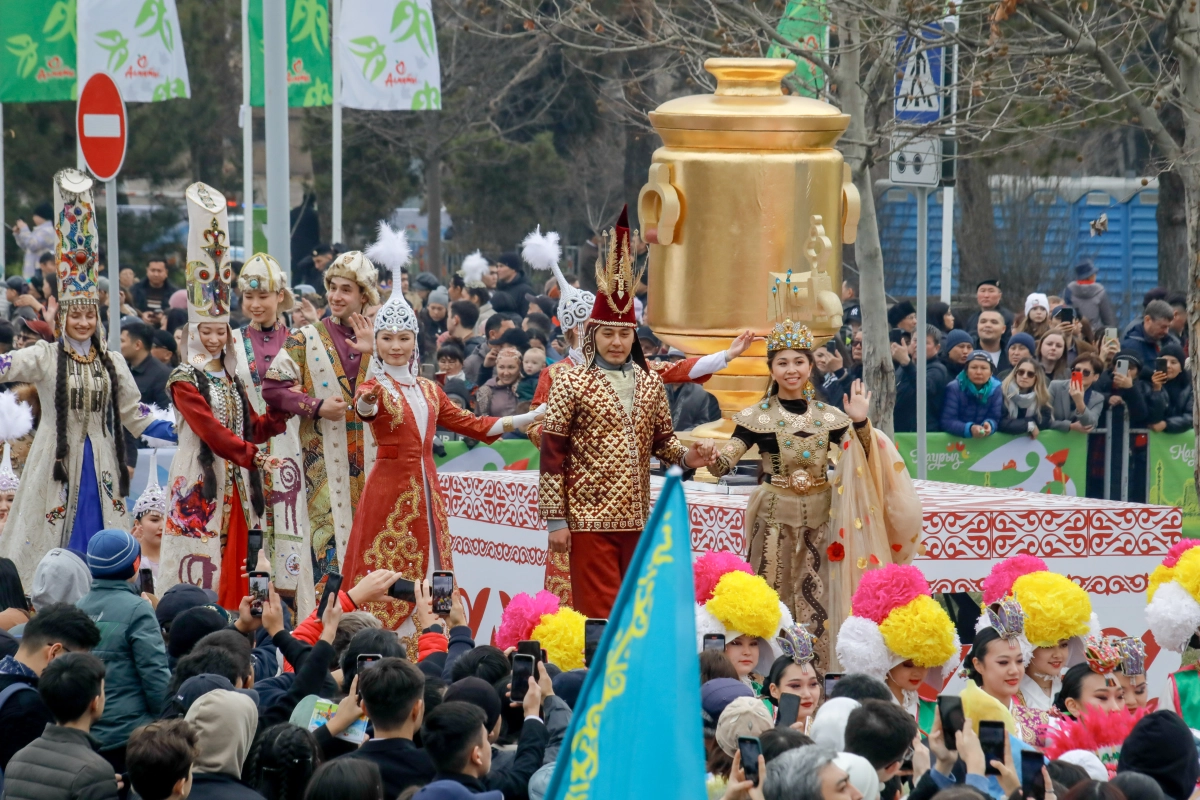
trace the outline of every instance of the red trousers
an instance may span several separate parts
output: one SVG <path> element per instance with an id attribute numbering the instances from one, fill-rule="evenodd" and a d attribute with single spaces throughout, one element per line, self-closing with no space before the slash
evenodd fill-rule
<path id="1" fill-rule="evenodd" d="M 589 618 L 609 618 L 622 582 L 640 540 L 640 533 L 630 533 L 572 532 L 570 549 L 571 586 L 575 609 Z"/>

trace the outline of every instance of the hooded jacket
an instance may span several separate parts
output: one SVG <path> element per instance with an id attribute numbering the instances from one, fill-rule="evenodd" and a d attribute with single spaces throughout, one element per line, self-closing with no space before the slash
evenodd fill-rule
<path id="1" fill-rule="evenodd" d="M 47 552 L 36 568 L 30 595 L 35 611 L 56 603 L 75 604 L 91 590 L 92 576 L 85 563 L 77 554 L 63 548 L 54 548 Z"/>
<path id="2" fill-rule="evenodd" d="M 251 747 L 258 723 L 258 711 L 253 701 L 247 696 L 236 691 L 214 690 L 202 696 L 191 706 L 185 717 L 197 732 L 198 752 L 194 765 L 194 784 L 189 797 L 193 800 L 254 800 L 262 796 L 240 782 L 243 765 Z"/>
<path id="3" fill-rule="evenodd" d="M 1116 315 L 1103 284 L 1097 282 L 1084 285 L 1074 281 L 1067 285 L 1063 297 L 1064 303 L 1075 308 L 1078 316 L 1089 321 L 1094 332 L 1103 327 L 1115 327 L 1117 323 Z"/>

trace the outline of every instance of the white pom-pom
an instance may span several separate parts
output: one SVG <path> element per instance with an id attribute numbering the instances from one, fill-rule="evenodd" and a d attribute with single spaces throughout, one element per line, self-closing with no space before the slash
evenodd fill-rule
<path id="1" fill-rule="evenodd" d="M 522 244 L 522 258 L 535 269 L 542 271 L 552 270 L 558 263 L 561 257 L 561 251 L 559 235 L 557 232 L 550 232 L 544 235 L 540 233 L 540 225 L 535 231 L 527 235 Z"/>
<path id="2" fill-rule="evenodd" d="M 0 393 L 0 440 L 11 441 L 18 439 L 28 434 L 33 429 L 33 419 L 32 410 L 29 404 L 19 401 L 14 393 L 10 391 Z"/>
<path id="3" fill-rule="evenodd" d="M 365 255 L 377 267 L 381 266 L 389 270 L 393 276 L 393 287 L 399 287 L 400 273 L 410 260 L 411 254 L 404 231 L 395 231 L 386 221 L 380 221 L 378 225 L 378 236 L 376 241 L 366 249 Z"/>
<path id="4" fill-rule="evenodd" d="M 1174 581 L 1170 581 L 1161 585 L 1157 590 L 1153 599 L 1148 605 L 1145 612 L 1148 625 L 1159 645 L 1172 651 L 1182 653 L 1193 635 L 1200 626 L 1200 606 L 1181 585 Z"/>
<path id="5" fill-rule="evenodd" d="M 489 266 L 487 260 L 482 256 L 481 251 L 478 250 L 465 257 L 460 268 L 459 273 L 469 287 L 470 286 L 482 283 L 484 276 L 489 272 Z"/>
<path id="6" fill-rule="evenodd" d="M 837 656 L 845 672 L 864 673 L 883 681 L 892 666 L 893 656 L 885 643 L 878 626 L 872 621 L 863 617 L 850 616 L 843 623 L 839 630 L 836 645 Z"/>
<path id="7" fill-rule="evenodd" d="M 153 420 L 160 420 L 169 422 L 174 426 L 176 423 L 175 413 L 172 407 L 164 409 L 150 403 L 148 416 Z M 140 438 L 151 448 L 170 448 L 177 447 L 177 443 L 150 436 L 144 435 Z"/>

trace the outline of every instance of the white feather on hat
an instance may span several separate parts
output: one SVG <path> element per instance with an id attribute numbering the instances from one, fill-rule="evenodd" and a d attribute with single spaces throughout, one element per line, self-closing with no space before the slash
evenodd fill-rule
<path id="1" fill-rule="evenodd" d="M 536 230 L 528 234 L 522 242 L 522 258 L 536 270 L 547 271 L 556 268 L 561 257 L 561 250 L 559 233 L 553 231 L 543 235 L 539 225 Z"/>
<path id="2" fill-rule="evenodd" d="M 1183 586 L 1173 580 L 1161 584 L 1157 589 L 1153 598 L 1147 606 L 1145 613 L 1148 625 L 1159 645 L 1172 651 L 1182 653 L 1193 635 L 1200 626 L 1200 605 Z"/>
<path id="3" fill-rule="evenodd" d="M 552 271 L 558 284 L 560 296 L 556 312 L 562 330 L 575 329 L 585 324 L 591 313 L 595 302 L 595 295 L 591 292 L 577 288 L 568 283 L 559 266 L 561 255 L 559 234 L 555 232 L 541 234 L 539 225 L 536 230 L 527 235 L 522 244 L 522 258 L 536 270 L 548 270 Z"/>
<path id="4" fill-rule="evenodd" d="M 469 288 L 476 288 L 485 286 L 482 278 L 489 272 L 489 265 L 487 259 L 483 257 L 481 251 L 477 250 L 465 257 L 460 267 L 459 274 L 463 278 L 465 286 Z"/>
<path id="5" fill-rule="evenodd" d="M 32 410 L 29 404 L 19 401 L 13 391 L 0 392 L 0 437 L 4 442 L 2 462 L 0 460 L 0 492 L 16 492 L 20 484 L 20 479 L 12 468 L 11 453 L 11 442 L 28 434 L 33 428 Z"/>

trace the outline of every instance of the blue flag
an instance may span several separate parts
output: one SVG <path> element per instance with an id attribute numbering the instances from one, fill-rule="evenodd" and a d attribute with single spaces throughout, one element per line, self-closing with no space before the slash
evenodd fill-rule
<path id="1" fill-rule="evenodd" d="M 573 719 L 546 794 L 547 800 L 606 800 L 632 797 L 705 798 L 705 767 L 696 640 L 689 514 L 678 470 L 672 469 L 640 540 L 576 704 Z"/>

